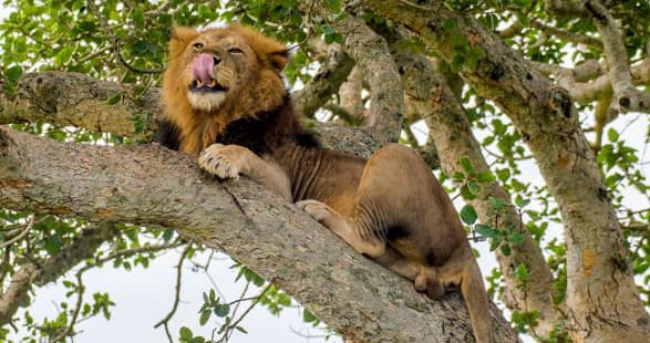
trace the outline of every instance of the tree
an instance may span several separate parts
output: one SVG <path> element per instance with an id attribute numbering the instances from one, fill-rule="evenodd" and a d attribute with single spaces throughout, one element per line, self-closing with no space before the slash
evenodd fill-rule
<path id="1" fill-rule="evenodd" d="M 0 323 L 11 324 L 19 305 L 27 303 L 29 287 L 61 279 L 79 299 L 53 323 L 20 322 L 36 335 L 54 340 L 75 336 L 74 324 L 82 317 L 108 312 L 112 304 L 107 295 L 84 301 L 83 271 L 105 263 L 146 264 L 161 249 L 184 247 L 183 258 L 200 249 L 220 249 L 247 266 L 241 269 L 249 282 L 263 283 L 258 274 L 273 283 L 253 301 L 280 307 L 287 301 L 280 289 L 294 297 L 325 323 L 348 339 L 372 342 L 468 341 L 471 333 L 461 299 L 453 293 L 437 304 L 416 295 L 410 284 L 353 252 L 311 219 L 246 179 L 237 184 L 221 184 L 198 173 L 194 159 L 151 145 L 156 125 L 158 85 L 165 58 L 165 45 L 172 23 L 195 26 L 214 21 L 237 21 L 256 27 L 296 48 L 286 75 L 290 85 L 305 85 L 295 96 L 299 108 L 329 146 L 366 156 L 379 145 L 398 140 L 417 148 L 454 194 L 466 201 L 460 213 L 472 240 L 488 238 L 499 266 L 487 277 L 494 300 L 508 309 L 513 328 L 545 342 L 650 342 L 649 296 L 650 211 L 645 156 L 632 146 L 646 148 L 649 134 L 627 135 L 628 127 L 645 121 L 650 108 L 649 4 L 644 1 L 538 1 L 388 0 L 334 1 L 330 0 L 145 2 L 45 0 L 39 6 L 30 1 L 13 1 L 14 11 L 2 24 L 2 84 L 0 126 L 0 196 L 3 259 L 1 274 Z M 229 317 L 229 307 L 207 294 L 200 321 L 213 314 Z M 493 314 L 501 343 L 518 340 L 496 309 Z M 234 316 L 223 328 L 225 339 L 240 325 Z M 416 131 L 424 125 L 429 133 L 425 143 L 419 142 Z M 81 262 L 72 280 L 63 276 Z M 184 330 L 180 341 L 191 341 L 191 332 Z M 313 122 L 316 117 L 339 125 Z"/>

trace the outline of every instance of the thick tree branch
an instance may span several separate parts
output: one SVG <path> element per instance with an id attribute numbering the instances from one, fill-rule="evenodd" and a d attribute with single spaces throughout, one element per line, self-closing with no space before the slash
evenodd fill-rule
<path id="1" fill-rule="evenodd" d="M 597 27 L 603 41 L 605 56 L 608 63 L 610 76 L 615 95 L 618 100 L 612 104 L 619 107 L 623 112 L 632 111 L 650 111 L 650 94 L 645 93 L 638 90 L 633 86 L 628 57 L 626 49 L 617 23 L 605 6 L 598 1 L 593 0 L 589 0 L 585 2 L 585 10 L 590 13 Z"/>
<path id="2" fill-rule="evenodd" d="M 346 79 L 354 65 L 354 61 L 345 53 L 338 44 L 332 44 L 329 47 L 327 60 L 321 66 L 317 72 L 303 90 L 297 93 L 295 97 L 296 106 L 301 109 L 301 113 L 306 116 L 312 118 L 317 110 L 327 103 L 331 96 L 336 93 L 340 86 Z"/>
<path id="3" fill-rule="evenodd" d="M 42 72 L 26 74 L 19 81 L 16 94 L 0 93 L 0 124 L 31 122 L 49 123 L 63 126 L 70 125 L 87 129 L 94 132 L 109 132 L 117 135 L 136 136 L 136 120 L 149 125 L 143 128 L 145 133 L 155 132 L 154 116 L 162 111 L 159 101 L 158 89 L 150 89 L 143 94 L 137 95 L 131 86 L 102 81 L 79 73 Z"/>
<path id="4" fill-rule="evenodd" d="M 463 303 L 459 295 L 450 295 L 440 302 L 431 301 L 414 291 L 412 284 L 360 255 L 306 215 L 256 184 L 243 179 L 236 184 L 221 183 L 199 172 L 193 157 L 181 155 L 157 146 L 119 147 L 100 147 L 61 143 L 0 128 L 0 206 L 11 209 L 78 217 L 90 220 L 110 220 L 152 226 L 176 228 L 181 235 L 229 253 L 293 296 L 340 333 L 370 342 L 398 342 L 467 341 L 473 336 Z M 517 342 L 516 336 L 494 308 L 495 323 L 499 342 Z"/>
<path id="5" fill-rule="evenodd" d="M 546 75 L 553 75 L 556 79 L 559 85 L 568 90 L 574 101 L 584 104 L 587 104 L 611 96 L 613 92 L 611 77 L 604 66 L 600 65 L 597 61 L 589 60 L 579 65 L 572 69 L 565 68 L 555 65 L 549 65 L 541 63 L 534 63 L 538 70 Z M 646 58 L 632 65 L 630 69 L 633 85 L 637 86 L 650 84 L 650 59 Z M 639 92 L 641 99 L 647 98 L 649 93 Z M 640 108 L 636 110 L 648 113 L 650 109 Z M 618 108 L 612 108 L 610 111 L 614 113 L 618 113 Z"/>
<path id="6" fill-rule="evenodd" d="M 343 50 L 361 67 L 370 87 L 371 95 L 370 111 L 365 124 L 369 127 L 372 135 L 381 145 L 391 142 L 396 142 L 399 138 L 402 126 L 402 97 L 401 80 L 384 39 L 369 28 L 362 20 L 352 17 L 332 21 L 331 25 L 344 37 Z M 318 8 L 322 17 L 332 16 L 332 14 L 326 11 L 322 5 L 312 7 L 310 1 L 302 1 L 301 6 L 305 9 L 311 8 L 315 10 Z"/>
<path id="7" fill-rule="evenodd" d="M 449 32 L 445 32 L 445 22 L 455 22 L 454 36 L 467 37 L 472 47 L 483 51 L 483 56 L 474 69 L 464 65 L 461 70 L 462 77 L 483 96 L 494 101 L 510 118 L 527 141 L 550 191 L 559 205 L 564 224 L 567 247 L 567 271 L 568 275 L 567 306 L 569 317 L 569 331 L 574 339 L 581 342 L 602 341 L 650 341 L 650 330 L 646 324 L 650 319 L 640 299 L 629 263 L 622 233 L 589 145 L 579 127 L 569 95 L 564 89 L 555 86 L 492 33 L 487 30 L 473 17 L 453 13 L 445 10 L 423 13 L 395 1 L 365 0 L 363 4 L 369 9 L 405 26 L 417 34 L 449 64 L 455 55 Z M 628 330 L 619 330 L 623 324 Z"/>

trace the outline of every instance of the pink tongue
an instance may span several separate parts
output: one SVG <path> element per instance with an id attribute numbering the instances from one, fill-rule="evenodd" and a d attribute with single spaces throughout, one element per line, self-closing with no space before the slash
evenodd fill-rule
<path id="1" fill-rule="evenodd" d="M 192 73 L 194 77 L 198 80 L 200 84 L 210 84 L 214 79 L 214 63 L 213 56 L 209 54 L 203 53 L 194 58 L 192 66 Z"/>

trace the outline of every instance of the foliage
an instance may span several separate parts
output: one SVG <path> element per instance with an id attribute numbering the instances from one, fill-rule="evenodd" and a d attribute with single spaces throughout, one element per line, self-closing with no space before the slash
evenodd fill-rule
<path id="1" fill-rule="evenodd" d="M 310 82 L 314 70 L 324 59 L 309 43 L 318 39 L 329 44 L 343 41 L 343 37 L 332 28 L 331 22 L 343 18 L 346 14 L 328 18 L 317 18 L 298 11 L 298 0 L 194 1 L 127 1 L 109 0 L 92 3 L 80 0 L 4 0 L 2 5 L 11 6 L 11 13 L 0 25 L 0 66 L 5 88 L 11 93 L 23 73 L 50 70 L 82 73 L 102 79 L 134 84 L 142 91 L 159 85 L 166 54 L 166 45 L 172 24 L 193 26 L 234 21 L 253 26 L 293 47 L 294 54 L 286 75 L 291 86 Z M 448 186 L 467 200 L 476 200 L 484 184 L 497 180 L 510 195 L 523 219 L 519 227 L 496 228 L 493 221 L 503 216 L 506 207 L 502 200 L 490 199 L 492 222 L 479 222 L 476 210 L 470 204 L 461 208 L 460 217 L 477 235 L 489 238 L 491 250 L 499 249 L 506 256 L 521 239 L 518 229 L 527 229 L 542 247 L 555 278 L 555 303 L 560 304 L 566 297 L 566 249 L 561 234 L 561 220 L 557 205 L 540 179 L 525 143 L 526 138 L 493 103 L 480 97 L 476 90 L 465 87 L 461 97 L 474 133 L 480 138 L 482 151 L 489 159 L 491 172 L 477 172 L 468 159 L 461 156 L 459 161 L 463 171 L 447 178 L 455 183 Z M 623 224 L 631 262 L 644 302 L 650 307 L 650 196 L 645 151 L 649 139 L 650 125 L 642 136 L 627 134 L 644 120 L 636 113 L 610 124 L 602 146 L 593 146 L 607 188 L 601 196 L 611 199 Z M 444 8 L 470 14 L 489 29 L 502 32 L 518 20 L 522 29 L 503 40 L 524 58 L 552 65 L 576 65 L 603 55 L 602 45 L 579 44 L 564 37 L 555 37 L 542 27 L 552 27 L 576 35 L 593 37 L 599 35 L 590 21 L 550 17 L 541 0 L 492 0 L 488 1 L 446 0 Z M 22 233 L 28 224 L 32 229 L 22 239 L 7 245 L 0 267 L 0 278 L 5 286 L 13 274 L 30 263 L 44 263 L 75 242 L 95 225 L 83 221 L 0 210 L 0 242 L 8 242 Z M 115 233 L 74 271 L 102 267 L 107 264 L 129 271 L 136 266 L 147 267 L 158 250 L 144 247 L 178 247 L 185 243 L 172 232 L 118 223 Z M 58 303 L 61 311 L 57 318 L 36 322 L 29 312 L 30 299 L 24 299 L 25 312 L 13 324 L 23 326 L 29 336 L 21 338 L 21 342 L 33 342 L 63 334 L 71 339 L 77 332 L 71 324 L 76 316 L 82 319 L 100 315 L 110 321 L 113 304 L 109 294 L 98 292 L 89 300 L 74 301 L 84 291 L 81 276 L 69 272 L 61 283 L 68 291 L 68 298 Z M 613 15 L 622 23 L 627 51 L 634 61 L 647 56 L 646 46 L 650 32 L 650 4 L 646 1 L 608 2 Z M 240 301 L 227 303 L 211 290 L 206 290 L 197 317 L 198 325 L 215 325 L 218 334 L 246 333 L 235 310 Z M 137 142 L 108 134 L 42 123 L 13 124 L 16 129 L 57 139 L 96 144 L 132 144 Z M 271 286 L 246 266 L 236 263 L 239 273 L 237 277 L 244 286 L 266 287 L 246 304 L 260 304 L 276 315 L 294 303 L 287 295 Z M 476 68 L 485 52 L 474 47 L 471 38 L 456 35 L 458 22 L 448 21 L 443 24 L 444 33 L 453 41 L 454 59 L 446 71 L 456 72 Z M 518 331 L 527 332 L 537 324 L 537 312 L 513 312 L 511 318 Z M 488 278 L 491 294 L 498 301 L 503 292 L 503 273 L 495 268 Z M 188 323 L 174 336 L 182 342 L 203 342 L 208 340 L 191 332 L 197 323 Z M 594 127 L 593 103 L 580 106 L 580 121 L 586 132 Z M 435 51 L 427 51 L 416 38 L 399 45 L 404 51 L 424 52 L 435 58 Z M 559 323 L 550 341 L 563 342 L 568 340 L 563 323 Z M 367 13 L 362 18 L 371 24 L 395 25 L 376 15 Z M 532 282 L 525 265 L 515 266 L 517 278 L 523 282 Z M 316 324 L 320 321 L 309 310 L 303 310 L 303 321 Z M 324 1 L 335 14 L 342 10 L 342 1 Z M 0 340 L 5 341 L 10 330 L 4 328 L 0 333 Z M 587 137 L 596 142 L 595 133 Z"/>

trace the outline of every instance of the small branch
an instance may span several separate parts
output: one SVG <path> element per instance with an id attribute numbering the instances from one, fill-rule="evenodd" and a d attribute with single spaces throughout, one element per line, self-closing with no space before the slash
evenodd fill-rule
<path id="1" fill-rule="evenodd" d="M 164 325 L 165 332 L 168 338 L 170 343 L 174 343 L 174 341 L 169 330 L 168 324 L 174 315 L 177 309 L 178 305 L 180 301 L 181 281 L 182 277 L 182 267 L 185 260 L 192 246 L 192 242 L 188 242 L 186 247 L 181 254 L 179 261 L 176 267 L 177 271 L 176 279 L 175 292 L 175 297 L 172 308 L 168 314 L 160 321 L 154 325 L 154 328 L 158 328 L 162 325 Z"/>
<path id="2" fill-rule="evenodd" d="M 77 323 L 79 314 L 83 303 L 84 294 L 86 289 L 83 283 L 83 274 L 89 270 L 116 258 L 127 256 L 137 253 L 141 253 L 154 252 L 180 246 L 182 244 L 174 243 L 169 244 L 153 245 L 142 247 L 121 250 L 102 258 L 98 258 L 79 269 L 75 275 L 77 280 L 77 301 L 72 316 L 68 325 L 62 330 L 57 333 L 54 337 L 50 339 L 50 342 L 58 342 L 62 340 L 72 332 L 75 324 Z"/>
<path id="3" fill-rule="evenodd" d="M 576 44 L 581 44 L 595 48 L 602 49 L 603 43 L 596 38 L 581 34 L 578 33 L 568 32 L 546 24 L 539 20 L 535 19 L 529 19 L 530 26 L 545 33 Z M 515 20 L 510 26 L 499 32 L 499 36 L 504 39 L 510 38 L 522 32 L 524 25 L 519 20 Z"/>
<path id="4" fill-rule="evenodd" d="M 252 302 L 239 317 L 239 318 L 230 324 L 226 326 L 222 335 L 216 342 L 219 343 L 223 343 L 228 342 L 232 334 L 242 321 L 250 312 L 257 304 L 264 295 L 272 286 L 270 282 L 257 296 L 255 296 Z M 239 305 L 239 303 L 236 304 Z"/>
<path id="5" fill-rule="evenodd" d="M 23 238 L 30 232 L 35 220 L 35 216 L 33 214 L 29 216 L 28 217 L 27 222 L 23 229 L 21 229 L 20 233 L 11 239 L 7 241 L 0 244 L 0 249 L 7 247 L 18 241 L 19 241 Z"/>
<path id="6" fill-rule="evenodd" d="M 426 6 L 420 5 L 416 3 L 414 3 L 408 0 L 398 0 L 398 2 L 399 2 L 409 7 L 410 7 L 424 11 L 438 11 L 443 2 L 441 1 L 439 6 L 437 8 Z"/>

